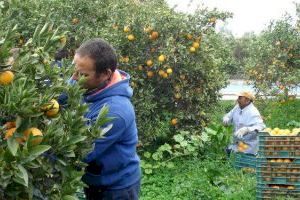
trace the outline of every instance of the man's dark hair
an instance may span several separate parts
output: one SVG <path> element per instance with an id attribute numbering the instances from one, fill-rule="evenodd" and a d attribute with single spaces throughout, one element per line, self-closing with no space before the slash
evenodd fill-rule
<path id="1" fill-rule="evenodd" d="M 87 56 L 94 60 L 95 64 L 95 68 L 96 74 L 104 73 L 107 69 L 111 69 L 112 72 L 114 72 L 117 66 L 117 56 L 115 50 L 110 44 L 103 40 L 99 38 L 94 38 L 96 39 L 92 39 L 85 42 L 74 52 L 80 56 Z"/>
<path id="2" fill-rule="evenodd" d="M 55 53 L 55 60 L 60 61 L 64 58 L 68 58 L 69 54 L 68 50 L 64 48 L 60 49 Z"/>

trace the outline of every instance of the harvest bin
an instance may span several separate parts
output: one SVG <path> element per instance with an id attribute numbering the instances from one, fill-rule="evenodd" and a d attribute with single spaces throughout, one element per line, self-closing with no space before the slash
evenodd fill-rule
<path id="1" fill-rule="evenodd" d="M 295 136 L 272 136 L 268 133 L 264 132 L 260 132 L 258 135 L 258 153 L 256 170 L 257 182 L 257 199 L 274 199 L 278 198 L 285 199 L 300 199 L 300 138 L 299 134 Z"/>
<path id="2" fill-rule="evenodd" d="M 232 153 L 233 159 L 233 166 L 237 169 L 249 169 L 255 170 L 256 166 L 256 157 L 255 155 L 242 153 L 236 152 L 238 153 Z"/>

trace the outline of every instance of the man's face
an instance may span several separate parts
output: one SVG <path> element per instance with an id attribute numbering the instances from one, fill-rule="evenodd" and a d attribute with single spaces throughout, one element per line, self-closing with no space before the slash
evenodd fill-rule
<path id="1" fill-rule="evenodd" d="M 83 84 L 83 88 L 90 90 L 97 88 L 101 83 L 109 79 L 109 75 L 106 73 L 96 74 L 95 65 L 94 60 L 92 59 L 88 56 L 81 56 L 77 54 L 75 54 L 74 58 L 75 70 L 74 75 L 73 73 L 72 79 L 77 80 L 77 82 L 82 75 L 85 79 L 84 83 Z"/>
<path id="2" fill-rule="evenodd" d="M 243 96 L 239 96 L 237 100 L 238 103 L 240 108 L 244 108 L 246 106 L 250 103 L 250 100 L 247 98 Z"/>

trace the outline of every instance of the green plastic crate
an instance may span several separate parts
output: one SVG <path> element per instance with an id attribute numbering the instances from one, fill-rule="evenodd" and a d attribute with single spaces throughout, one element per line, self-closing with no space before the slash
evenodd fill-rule
<path id="1" fill-rule="evenodd" d="M 233 166 L 237 169 L 248 169 L 246 168 L 254 169 L 255 171 L 256 167 L 256 156 L 251 154 L 239 153 L 233 153 Z"/>
<path id="2" fill-rule="evenodd" d="M 279 197 L 281 197 L 285 199 L 291 198 L 292 199 L 300 199 L 300 185 L 298 184 L 290 185 L 289 183 L 288 185 L 284 184 L 262 184 L 258 183 L 257 186 L 257 193 L 256 195 L 257 199 L 273 199 L 273 200 Z"/>
<path id="3" fill-rule="evenodd" d="M 265 132 L 260 132 L 258 135 L 258 155 L 261 157 L 286 157 L 295 158 L 299 157 L 300 159 L 300 135 L 294 136 L 272 136 Z"/>
<path id="4" fill-rule="evenodd" d="M 295 164 L 299 166 L 300 166 L 300 157 L 293 158 L 287 157 L 278 157 L 274 158 L 270 157 L 264 157 L 258 156 L 257 159 L 257 164 L 260 165 L 265 164 L 269 164 L 273 166 L 284 165 L 287 167 L 290 166 L 294 166 Z M 280 160 L 282 161 L 279 161 Z"/>

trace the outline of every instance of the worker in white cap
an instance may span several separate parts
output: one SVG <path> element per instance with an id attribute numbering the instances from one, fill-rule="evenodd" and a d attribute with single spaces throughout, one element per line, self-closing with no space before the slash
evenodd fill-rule
<path id="1" fill-rule="evenodd" d="M 223 121 L 224 125 L 228 125 L 233 124 L 234 128 L 233 144 L 229 145 L 227 149 L 228 154 L 230 151 L 239 152 L 243 151 L 243 153 L 256 154 L 257 152 L 257 133 L 265 128 L 265 125 L 261 116 L 258 110 L 253 103 L 255 97 L 250 91 L 244 91 L 237 94 L 238 98 L 237 101 L 237 105 L 228 113 L 223 117 Z M 247 148 L 241 150 L 238 146 L 240 141 L 246 144 Z"/>

